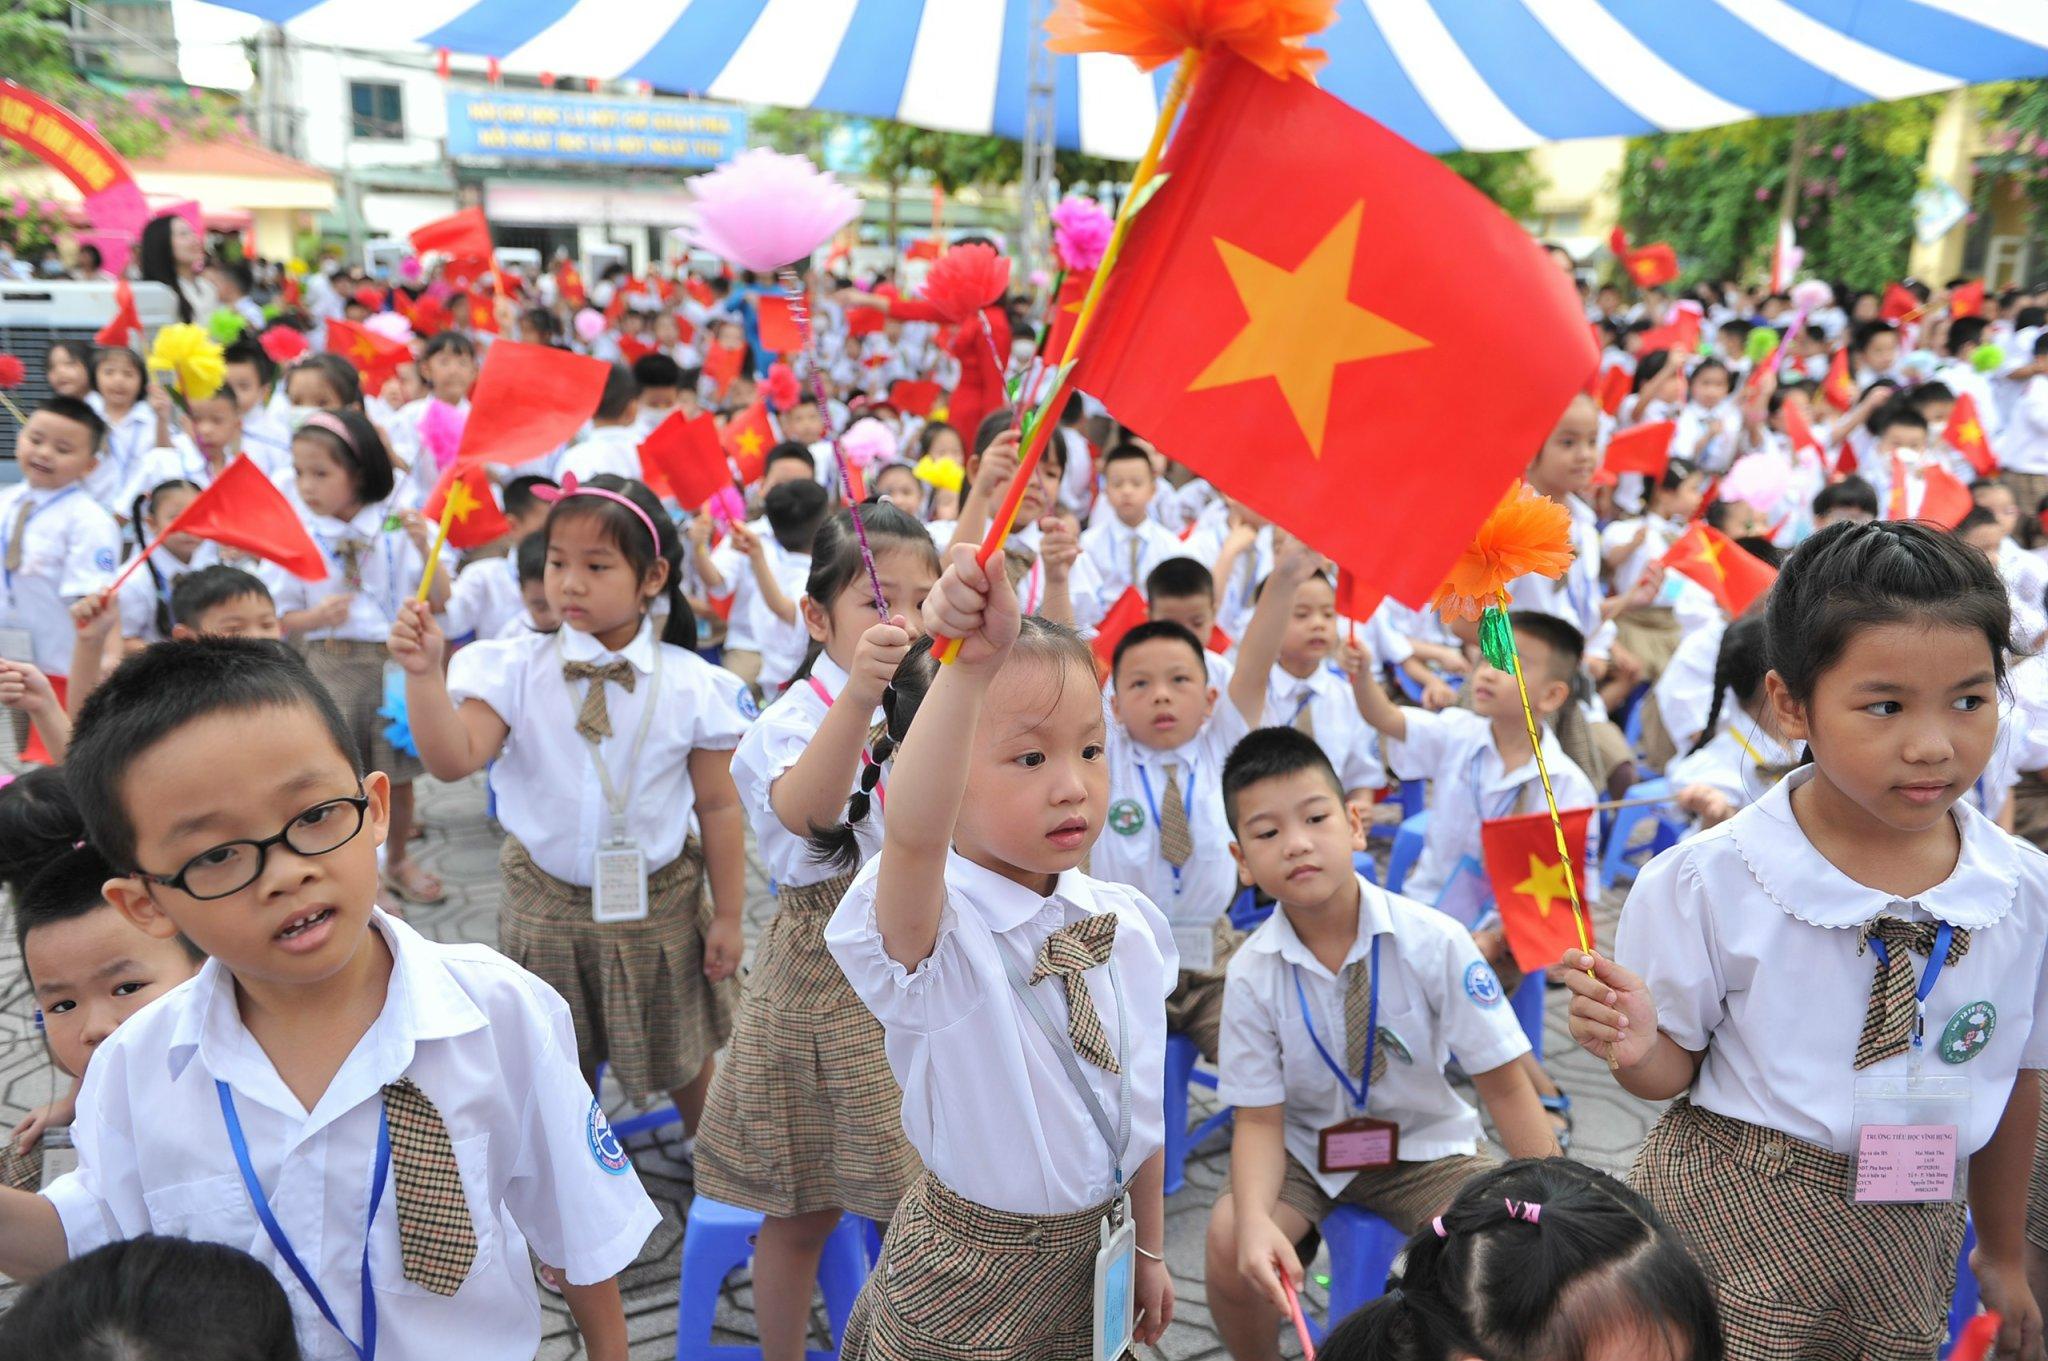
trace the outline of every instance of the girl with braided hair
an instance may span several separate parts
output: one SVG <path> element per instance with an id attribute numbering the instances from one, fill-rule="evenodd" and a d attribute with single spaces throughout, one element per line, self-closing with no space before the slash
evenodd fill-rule
<path id="1" fill-rule="evenodd" d="M 1796 755 L 1779 739 L 1769 718 L 1764 681 L 1767 671 L 1764 619 L 1759 612 L 1733 622 L 1722 636 L 1713 679 L 1713 696 L 1704 726 L 1689 753 L 1671 762 L 1665 773 L 1681 809 L 1693 815 L 1698 829 L 1715 827 L 1761 796 L 1796 764 Z M 1722 719 L 1732 695 L 1734 711 Z"/>

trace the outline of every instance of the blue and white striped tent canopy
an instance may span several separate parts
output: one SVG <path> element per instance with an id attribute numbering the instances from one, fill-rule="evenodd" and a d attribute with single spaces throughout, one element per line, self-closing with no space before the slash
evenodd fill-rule
<path id="1" fill-rule="evenodd" d="M 1322 85 L 1427 150 L 1498 150 L 1566 139 L 1684 129 L 1911 96 L 1981 81 L 2048 74 L 2048 0 L 1339 0 L 1337 23 L 1316 40 L 1331 54 Z M 282 23 L 304 39 L 361 45 L 368 35 L 501 59 L 507 70 L 651 82 L 657 88 L 732 101 L 887 117 L 931 127 L 1020 138 L 1025 128 L 1028 51 L 1039 39 L 1032 0 L 223 0 L 229 7 Z M 1127 160 L 1142 150 L 1170 73 L 1141 74 L 1122 57 L 1087 56 L 1056 61 L 1059 144 Z"/>

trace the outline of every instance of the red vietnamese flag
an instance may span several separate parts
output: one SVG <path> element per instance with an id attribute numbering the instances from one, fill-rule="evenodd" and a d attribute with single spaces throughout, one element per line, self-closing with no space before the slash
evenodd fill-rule
<path id="1" fill-rule="evenodd" d="M 1534 973 L 1556 964 L 1581 944 L 1565 863 L 1560 859 L 1550 814 L 1545 812 L 1484 821 L 1481 826 L 1483 859 L 1512 956 L 1524 973 Z M 1569 874 L 1577 883 L 1582 903 L 1587 895 L 1584 880 L 1591 807 L 1560 810 L 1569 858 Z"/>
<path id="2" fill-rule="evenodd" d="M 922 380 L 898 380 L 892 384 L 889 395 L 889 402 L 907 415 L 926 416 L 932 411 L 943 391 L 939 383 Z"/>
<path id="3" fill-rule="evenodd" d="M 1791 442 L 1795 453 L 1804 450 L 1810 450 L 1818 457 L 1824 457 L 1824 446 L 1813 430 L 1801 403 L 1788 400 L 1780 408 L 1783 421 L 1784 432 Z"/>
<path id="4" fill-rule="evenodd" d="M 1143 594 L 1136 587 L 1130 587 L 1121 594 L 1098 625 L 1091 647 L 1096 657 L 1098 676 L 1106 680 L 1110 675 L 1116 646 L 1128 632 L 1149 617 L 1149 607 Z"/>
<path id="5" fill-rule="evenodd" d="M 936 238 L 928 237 L 913 241 L 905 250 L 905 259 L 911 261 L 924 260 L 929 261 L 936 260 L 941 252 L 940 242 Z"/>
<path id="6" fill-rule="evenodd" d="M 472 206 L 446 217 L 431 221 L 413 230 L 408 237 L 415 251 L 422 255 L 437 252 L 457 260 L 488 262 L 492 258 L 493 244 L 489 225 L 483 208 Z"/>
<path id="7" fill-rule="evenodd" d="M 1638 354 L 1647 354 L 1655 350 L 1662 350 L 1681 355 L 1691 354 L 1697 350 L 1701 331 L 1701 318 L 1699 312 L 1680 307 L 1666 324 L 1641 332 L 1638 343 Z"/>
<path id="8" fill-rule="evenodd" d="M 1942 437 L 1949 446 L 1965 457 L 1980 478 L 1994 476 L 1999 470 L 1999 464 L 1990 446 L 1972 395 L 1963 393 L 1957 395 L 1952 412 L 1942 432 Z"/>
<path id="9" fill-rule="evenodd" d="M 473 298 L 468 303 L 469 326 L 472 330 L 483 333 L 497 334 L 499 330 L 492 305 L 488 300 Z"/>
<path id="10" fill-rule="evenodd" d="M 1680 272 L 1674 249 L 1667 243 L 1661 242 L 1630 248 L 1623 227 L 1615 226 L 1608 235 L 1610 248 L 1630 280 L 1639 288 L 1656 287 L 1675 279 Z"/>
<path id="11" fill-rule="evenodd" d="M 94 337 L 95 343 L 100 346 L 117 347 L 128 345 L 130 335 L 143 330 L 130 282 L 124 278 L 117 281 L 114 294 L 116 305 L 115 316 Z"/>
<path id="12" fill-rule="evenodd" d="M 719 491 L 732 486 L 733 475 L 719 437 L 716 418 L 707 412 L 691 418 L 676 410 L 663 420 L 637 448 L 649 485 L 665 485 L 675 501 L 686 510 L 697 511 Z"/>
<path id="13" fill-rule="evenodd" d="M 1856 396 L 1853 376 L 1850 371 L 1847 348 L 1835 351 L 1821 389 L 1821 393 L 1825 400 L 1838 411 L 1846 412 L 1855 404 Z"/>
<path id="14" fill-rule="evenodd" d="M 1666 551 L 1662 565 L 1691 579 L 1709 591 L 1731 619 L 1740 616 L 1772 587 L 1778 571 L 1742 548 L 1720 531 L 1697 521 Z"/>
<path id="15" fill-rule="evenodd" d="M 377 334 L 357 324 L 338 318 L 329 318 L 326 323 L 326 347 L 329 352 L 340 355 L 353 365 L 361 376 L 366 393 L 374 394 L 396 373 L 399 366 L 412 360 L 413 356 L 408 346 Z"/>
<path id="16" fill-rule="evenodd" d="M 1951 317 L 1982 316 L 1986 292 L 1984 281 L 1978 278 L 1957 286 L 1949 295 L 1948 309 Z"/>
<path id="17" fill-rule="evenodd" d="M 1046 365 L 1055 370 L 1065 360 L 1079 311 L 1095 276 L 1095 270 L 1070 270 L 1063 274 L 1061 285 L 1052 304 L 1043 354 Z"/>
<path id="18" fill-rule="evenodd" d="M 457 461 L 487 461 L 512 465 L 551 453 L 574 438 L 598 407 L 611 366 L 606 362 L 541 345 L 500 339 L 488 348 L 471 398 L 471 411 L 458 449 Z"/>
<path id="19" fill-rule="evenodd" d="M 324 556 L 287 498 L 246 454 L 239 455 L 173 521 L 159 538 L 181 532 L 261 557 L 310 582 L 325 579 L 329 573 Z"/>
<path id="20" fill-rule="evenodd" d="M 722 392 L 739 373 L 744 355 L 743 347 L 712 343 L 705 354 L 701 372 Z"/>
<path id="21" fill-rule="evenodd" d="M 478 548 L 510 532 L 512 527 L 500 509 L 486 472 L 481 464 L 456 462 L 449 465 L 440 477 L 422 511 L 425 520 L 438 523 L 445 512 L 452 514 L 447 543 L 458 551 Z"/>
<path id="22" fill-rule="evenodd" d="M 1598 380 L 1598 400 L 1602 410 L 1609 416 L 1617 414 L 1621 403 L 1631 391 L 1634 377 L 1628 369 L 1620 365 L 1611 365 L 1603 371 Z"/>
<path id="23" fill-rule="evenodd" d="M 1894 323 L 1907 319 L 1921 310 L 1921 304 L 1916 296 L 1900 284 L 1895 282 L 1887 284 L 1880 306 L 1880 319 Z"/>
<path id="24" fill-rule="evenodd" d="M 1326 552 L 1374 590 L 1416 605 L 1426 601 L 1596 364 L 1597 355 L 1572 285 L 1516 222 L 1441 163 L 1306 80 L 1277 80 L 1232 55 L 1207 58 L 1162 168 L 1168 179 L 1134 220 L 1072 380 L 1125 423 L 1248 507 Z M 1471 373 L 1489 372 L 1487 400 L 1470 401 Z M 1360 488 L 1371 487 L 1374 514 L 1358 513 Z M 1514 317 L 1515 345 L 1502 346 L 1502 318 Z"/>
<path id="25" fill-rule="evenodd" d="M 703 307 L 711 307 L 715 300 L 715 295 L 705 280 L 691 273 L 684 281 L 683 288 L 688 297 Z"/>
<path id="26" fill-rule="evenodd" d="M 622 335 L 618 339 L 618 345 L 623 362 L 629 367 L 636 363 L 641 358 L 656 351 L 658 347 L 655 343 L 633 336 Z"/>
<path id="27" fill-rule="evenodd" d="M 746 486 L 758 481 L 764 473 L 767 453 L 776 441 L 764 402 L 757 401 L 726 423 L 721 433 L 721 443 L 733 459 L 741 481 Z"/>
<path id="28" fill-rule="evenodd" d="M 1952 531 L 1975 507 L 1974 497 L 1969 488 L 1937 462 L 1930 462 L 1922 471 L 1924 490 L 1914 518 Z M 1901 478 L 1898 460 L 1894 457 L 1894 479 Z"/>
<path id="29" fill-rule="evenodd" d="M 804 348 L 802 329 L 798 324 L 785 297 L 761 294 L 755 301 L 760 342 L 763 348 L 776 354 L 785 356 L 801 352 Z"/>
<path id="30" fill-rule="evenodd" d="M 883 331 L 887 318 L 881 309 L 867 306 L 857 306 L 846 309 L 846 325 L 849 337 L 858 338 Z"/>
<path id="31" fill-rule="evenodd" d="M 1636 473 L 1654 479 L 1661 478 L 1669 464 L 1670 448 L 1676 432 L 1676 422 L 1660 421 L 1632 427 L 1615 433 L 1609 440 L 1602 466 L 1615 474 Z"/>

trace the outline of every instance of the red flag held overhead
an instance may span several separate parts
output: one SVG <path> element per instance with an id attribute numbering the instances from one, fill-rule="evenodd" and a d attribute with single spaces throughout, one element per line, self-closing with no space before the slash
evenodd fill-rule
<path id="1" fill-rule="evenodd" d="M 650 486 L 659 478 L 677 503 L 686 510 L 697 511 L 716 493 L 733 485 L 733 475 L 719 437 L 716 418 L 709 411 L 692 418 L 674 410 L 637 448 Z"/>
<path id="2" fill-rule="evenodd" d="M 1986 293 L 1984 280 L 1976 279 L 1957 286 L 1949 295 L 1948 307 L 1951 317 L 1982 316 Z"/>
<path id="3" fill-rule="evenodd" d="M 438 523 L 445 512 L 452 510 L 452 516 L 447 544 L 459 550 L 476 549 L 511 531 L 511 525 L 500 509 L 484 467 L 479 462 L 453 463 L 442 473 L 422 511 L 425 519 Z"/>
<path id="4" fill-rule="evenodd" d="M 1951 414 L 1942 432 L 1942 438 L 1954 449 L 1965 457 L 1980 478 L 1995 476 L 1999 470 L 1999 464 L 1990 446 L 1972 394 L 1960 393 L 1957 397 Z"/>
<path id="5" fill-rule="evenodd" d="M 768 417 L 765 403 L 757 401 L 726 423 L 721 433 L 721 442 L 733 459 L 742 483 L 748 486 L 759 480 L 765 471 L 767 453 L 776 440 Z"/>
<path id="6" fill-rule="evenodd" d="M 406 345 L 373 332 L 358 324 L 337 318 L 329 318 L 326 323 L 326 349 L 348 360 L 361 375 L 366 393 L 375 393 L 395 375 L 399 366 L 412 360 L 412 353 Z"/>
<path id="7" fill-rule="evenodd" d="M 116 312 L 113 318 L 93 337 L 99 346 L 118 347 L 128 345 L 130 336 L 143 330 L 130 282 L 124 278 L 117 281 L 115 287 Z"/>
<path id="8" fill-rule="evenodd" d="M 541 345 L 500 339 L 488 347 L 471 399 L 471 408 L 456 461 L 483 460 L 504 464 L 515 464 L 551 453 L 572 439 L 598 407 L 611 367 L 606 362 Z"/>
<path id="9" fill-rule="evenodd" d="M 1618 431 L 1609 439 L 1602 466 L 1615 474 L 1635 473 L 1644 475 L 1654 480 L 1663 476 L 1669 463 L 1670 448 L 1677 429 L 1674 421 L 1658 421 Z"/>
<path id="10" fill-rule="evenodd" d="M 1755 601 L 1769 591 L 1776 578 L 1778 570 L 1749 553 L 1720 531 L 1701 522 L 1695 522 L 1667 551 L 1661 562 L 1667 569 L 1677 571 L 1708 590 L 1731 619 L 1742 615 Z"/>
<path id="11" fill-rule="evenodd" d="M 755 299 L 759 336 L 762 347 L 776 354 L 787 356 L 802 351 L 804 347 L 803 333 L 791 311 L 788 300 L 783 297 L 763 294 Z"/>
<path id="12" fill-rule="evenodd" d="M 1835 351 L 1821 387 L 1822 397 L 1838 411 L 1846 412 L 1856 403 L 1854 378 L 1850 370 L 1848 352 L 1845 348 Z"/>
<path id="13" fill-rule="evenodd" d="M 930 413 L 943 393 L 941 385 L 935 382 L 920 380 L 898 380 L 891 385 L 889 396 L 890 403 L 906 414 L 922 417 Z"/>
<path id="14" fill-rule="evenodd" d="M 318 581 L 329 576 L 326 561 L 293 506 L 247 454 L 238 455 L 170 524 L 159 539 L 173 533 L 185 533 L 263 558 L 305 580 Z"/>
<path id="15" fill-rule="evenodd" d="M 1098 674 L 1105 678 L 1109 676 L 1116 646 L 1129 631 L 1149 617 L 1149 607 L 1142 593 L 1133 587 L 1125 590 L 1113 604 L 1098 626 L 1091 647 L 1096 657 Z"/>
<path id="16" fill-rule="evenodd" d="M 1880 319 L 1894 323 L 1907 319 L 1921 310 L 1921 303 L 1915 295 L 1899 283 L 1894 282 L 1887 285 L 1883 294 L 1880 309 Z"/>

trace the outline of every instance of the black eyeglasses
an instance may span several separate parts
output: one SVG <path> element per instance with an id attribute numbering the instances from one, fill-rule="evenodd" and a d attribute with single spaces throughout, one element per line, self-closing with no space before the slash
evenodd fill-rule
<path id="1" fill-rule="evenodd" d="M 369 801 L 365 793 L 330 800 L 314 805 L 293 817 L 279 833 L 266 839 L 229 841 L 192 856 L 174 876 L 161 876 L 137 869 L 136 878 L 182 892 L 199 901 L 219 899 L 241 891 L 261 877 L 269 849 L 281 844 L 300 856 L 315 857 L 331 853 L 352 840 L 361 830 Z"/>

